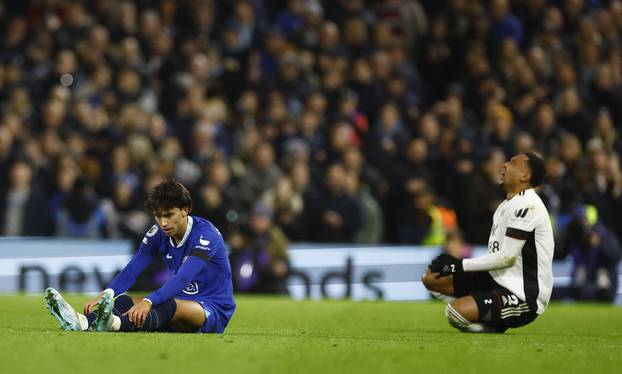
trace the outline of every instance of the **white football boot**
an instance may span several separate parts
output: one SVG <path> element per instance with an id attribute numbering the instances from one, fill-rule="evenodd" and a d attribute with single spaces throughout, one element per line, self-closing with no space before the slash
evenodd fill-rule
<path id="1" fill-rule="evenodd" d="M 56 318 L 60 323 L 61 329 L 68 331 L 80 331 L 84 330 L 81 325 L 80 315 L 74 310 L 70 304 L 65 301 L 58 291 L 53 288 L 47 288 L 45 291 L 44 298 L 46 303 L 46 307 L 52 316 Z"/>
<path id="2" fill-rule="evenodd" d="M 97 309 L 96 310 L 97 316 L 91 325 L 89 329 L 92 331 L 97 331 L 101 332 L 106 331 L 111 331 L 113 321 L 113 317 L 114 297 L 112 290 L 105 290 L 102 295 L 97 305 Z"/>

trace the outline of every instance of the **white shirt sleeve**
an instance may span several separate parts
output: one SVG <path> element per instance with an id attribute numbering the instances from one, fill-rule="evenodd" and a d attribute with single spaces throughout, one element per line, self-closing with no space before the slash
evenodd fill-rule
<path id="1" fill-rule="evenodd" d="M 506 235 L 498 252 L 492 253 L 473 259 L 463 259 L 463 269 L 465 272 L 493 270 L 505 268 L 512 266 L 514 263 L 518 254 L 522 249 L 526 241 L 526 240 L 517 239 Z"/>
<path id="2" fill-rule="evenodd" d="M 497 252 L 488 254 L 478 258 L 463 260 L 463 267 L 464 271 L 482 271 L 502 269 L 513 266 L 526 241 L 532 234 L 535 229 L 538 216 L 536 209 L 536 205 L 531 202 L 529 198 L 516 199 L 508 208 L 503 219 L 507 222 L 506 226 L 507 228 L 502 242 Z"/>

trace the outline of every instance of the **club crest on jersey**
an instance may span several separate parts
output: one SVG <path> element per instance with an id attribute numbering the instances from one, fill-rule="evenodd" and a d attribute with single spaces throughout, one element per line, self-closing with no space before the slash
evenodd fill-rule
<path id="1" fill-rule="evenodd" d="M 182 291 L 183 292 L 189 295 L 194 295 L 198 293 L 199 291 L 199 289 L 197 283 L 194 281 L 193 281 L 185 287 Z"/>
<path id="2" fill-rule="evenodd" d="M 158 227 L 157 225 L 153 225 L 146 234 L 146 237 L 151 237 L 155 235 L 158 229 Z"/>

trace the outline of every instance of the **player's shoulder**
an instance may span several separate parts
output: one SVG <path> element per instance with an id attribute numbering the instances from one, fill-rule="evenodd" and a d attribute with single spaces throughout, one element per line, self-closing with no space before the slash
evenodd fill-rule
<path id="1" fill-rule="evenodd" d="M 540 214 L 546 214 L 546 209 L 540 197 L 534 189 L 529 189 L 520 192 L 511 199 L 509 206 L 510 210 L 510 214 L 517 218 L 527 218 L 527 216 L 532 216 Z"/>
<path id="2" fill-rule="evenodd" d="M 145 235 L 142 240 L 143 244 L 148 244 L 150 240 L 156 240 L 156 239 L 161 233 L 161 231 L 156 223 L 145 233 Z"/>
<path id="3" fill-rule="evenodd" d="M 202 235 L 205 236 L 212 236 L 220 234 L 217 228 L 208 220 L 202 217 L 192 216 L 193 219 L 192 236 Z"/>
<path id="4" fill-rule="evenodd" d="M 222 238 L 215 226 L 209 221 L 203 218 L 193 216 L 193 225 L 190 237 L 190 245 L 194 248 L 209 251 L 219 246 Z"/>

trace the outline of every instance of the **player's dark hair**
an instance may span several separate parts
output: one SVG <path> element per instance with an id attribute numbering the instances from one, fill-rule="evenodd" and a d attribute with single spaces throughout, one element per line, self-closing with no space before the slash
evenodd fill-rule
<path id="1" fill-rule="evenodd" d="M 190 212 L 192 209 L 192 201 L 190 193 L 186 187 L 173 178 L 165 180 L 157 185 L 151 190 L 145 203 L 145 207 L 154 213 L 156 213 L 174 208 L 188 208 Z"/>
<path id="2" fill-rule="evenodd" d="M 539 156 L 532 152 L 526 152 L 525 154 L 528 158 L 527 162 L 529 166 L 531 172 L 531 176 L 530 183 L 532 187 L 537 187 L 543 183 L 546 171 L 545 167 L 545 163 L 543 159 Z"/>

